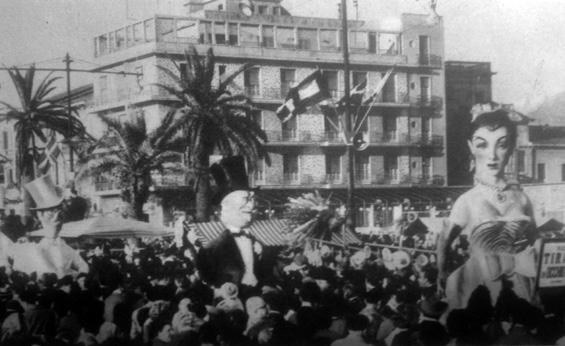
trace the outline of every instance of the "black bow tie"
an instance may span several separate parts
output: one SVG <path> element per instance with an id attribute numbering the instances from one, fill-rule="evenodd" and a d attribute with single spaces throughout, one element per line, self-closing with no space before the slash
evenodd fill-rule
<path id="1" fill-rule="evenodd" d="M 243 237 L 251 239 L 251 237 L 249 233 L 242 231 L 236 233 L 232 233 L 232 236 L 235 238 L 239 237 Z"/>

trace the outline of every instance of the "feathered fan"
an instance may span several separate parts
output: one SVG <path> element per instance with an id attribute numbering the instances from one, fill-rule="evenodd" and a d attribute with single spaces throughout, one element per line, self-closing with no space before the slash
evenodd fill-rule
<path id="1" fill-rule="evenodd" d="M 520 252 L 529 244 L 528 233 L 530 222 L 525 220 L 497 220 L 484 222 L 477 226 L 473 231 L 470 239 L 471 247 L 477 247 L 489 253 L 505 253 L 512 254 Z"/>
<path id="2" fill-rule="evenodd" d="M 330 206 L 329 199 L 323 198 L 317 190 L 313 193 L 306 193 L 297 198 L 289 198 L 289 202 L 285 204 L 286 208 L 284 216 L 289 222 L 289 231 L 288 238 L 291 246 L 302 246 L 307 239 L 315 238 L 313 239 L 331 240 L 332 233 L 342 225 L 345 220 L 344 208 L 335 209 Z"/>

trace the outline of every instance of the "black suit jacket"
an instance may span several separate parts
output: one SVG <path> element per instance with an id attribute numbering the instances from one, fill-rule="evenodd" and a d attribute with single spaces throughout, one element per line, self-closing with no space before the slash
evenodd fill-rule
<path id="1" fill-rule="evenodd" d="M 219 287 L 226 282 L 231 282 L 240 285 L 245 269 L 243 259 L 234 237 L 229 230 L 224 230 L 221 235 L 205 247 L 200 250 L 196 257 L 196 265 L 199 271 L 201 278 L 209 284 Z M 258 275 L 257 270 L 259 267 L 258 259 L 254 252 L 254 270 L 256 275 Z M 253 244 L 256 240 L 252 238 Z"/>

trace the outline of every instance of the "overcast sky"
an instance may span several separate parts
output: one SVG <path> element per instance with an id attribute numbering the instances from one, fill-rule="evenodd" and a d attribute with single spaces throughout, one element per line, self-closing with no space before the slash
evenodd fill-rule
<path id="1" fill-rule="evenodd" d="M 444 18 L 446 43 L 445 60 L 491 61 L 494 75 L 494 100 L 507 103 L 513 103 L 524 111 L 531 109 L 544 98 L 565 90 L 565 31 L 562 26 L 565 15 L 565 1 L 557 0 L 438 0 L 437 12 Z M 175 0 L 0 0 L 0 63 L 7 65 L 22 65 L 36 60 L 39 67 L 65 67 L 60 61 L 67 51 L 76 59 L 75 68 L 94 67 L 92 36 L 114 28 L 134 19 L 140 19 L 150 15 L 154 8 L 159 7 L 161 12 L 178 11 Z M 359 19 L 393 18 L 402 12 L 426 12 L 428 0 L 359 0 Z M 336 17 L 338 0 L 284 0 L 283 4 L 295 15 L 303 16 Z M 0 100 L 10 101 L 14 94 L 5 72 L 0 71 Z M 73 87 L 89 82 L 90 76 L 78 73 L 71 78 Z M 348 0 L 349 18 L 356 18 L 352 0 Z"/>

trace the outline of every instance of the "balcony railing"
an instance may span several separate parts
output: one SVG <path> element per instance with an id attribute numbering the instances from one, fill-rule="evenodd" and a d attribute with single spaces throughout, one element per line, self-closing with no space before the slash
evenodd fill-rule
<path id="1" fill-rule="evenodd" d="M 442 65 L 442 60 L 441 56 L 435 55 L 418 55 L 418 61 L 419 65 L 425 66 L 436 67 L 441 67 Z"/>
<path id="2" fill-rule="evenodd" d="M 95 189 L 95 191 L 99 192 L 106 191 L 118 190 L 121 188 L 117 181 L 112 180 L 108 180 L 106 181 L 98 181 L 94 183 Z"/>
<path id="3" fill-rule="evenodd" d="M 185 174 L 153 174 L 151 178 L 152 178 L 152 185 L 159 187 L 173 187 L 186 186 L 188 183 L 187 178 Z"/>
<path id="4" fill-rule="evenodd" d="M 249 96 L 260 96 L 260 89 L 259 85 L 249 85 L 244 87 L 245 94 Z"/>
<path id="5" fill-rule="evenodd" d="M 339 172 L 330 172 L 332 173 L 327 173 L 323 182 L 321 183 L 324 184 L 342 184 L 343 182 L 343 178 L 341 173 Z"/>
<path id="6" fill-rule="evenodd" d="M 283 184 L 288 185 L 296 185 L 300 184 L 300 181 L 298 173 L 283 173 Z"/>
<path id="7" fill-rule="evenodd" d="M 417 107 L 429 107 L 439 111 L 443 105 L 443 98 L 442 98 L 438 96 L 426 96 L 420 95 L 415 98 L 416 99 L 411 99 L 410 102 L 412 106 Z"/>

